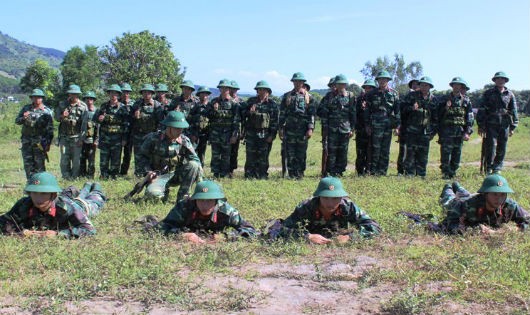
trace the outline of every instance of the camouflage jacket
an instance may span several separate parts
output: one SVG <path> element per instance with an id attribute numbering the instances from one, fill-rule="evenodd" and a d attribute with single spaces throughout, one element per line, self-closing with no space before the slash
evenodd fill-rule
<path id="1" fill-rule="evenodd" d="M 86 135 L 83 143 L 91 144 L 99 142 L 98 141 L 98 129 L 99 124 L 98 123 L 94 118 L 97 111 L 97 110 L 96 106 L 92 112 L 87 106 L 87 120 L 88 118 Z"/>
<path id="2" fill-rule="evenodd" d="M 73 238 L 92 235 L 96 234 L 96 231 L 86 214 L 82 206 L 66 196 L 58 196 L 49 211 L 43 212 L 34 207 L 30 197 L 24 197 L 17 201 L 10 211 L 0 216 L 0 232 L 4 234 L 21 233 L 24 229 L 41 231 L 48 230 L 53 230 L 58 232 L 62 236 Z"/>
<path id="3" fill-rule="evenodd" d="M 475 194 L 467 198 L 455 203 L 451 203 L 451 208 L 447 209 L 447 217 L 443 220 L 441 224 L 446 231 L 454 234 L 463 232 L 467 227 L 477 227 L 481 224 L 490 226 L 494 228 L 499 228 L 503 223 L 507 223 L 511 221 L 515 222 L 520 229 L 524 230 L 528 230 L 530 223 L 530 214 L 522 208 L 513 200 L 508 198 L 505 202 L 502 207 L 491 213 L 486 211 L 485 202 L 485 194 Z"/>
<path id="4" fill-rule="evenodd" d="M 282 100 L 280 106 L 279 129 L 285 128 L 285 133 L 290 130 L 304 132 L 310 129 L 314 129 L 316 106 L 314 98 L 309 92 L 299 93 L 293 90 L 282 95 Z"/>
<path id="5" fill-rule="evenodd" d="M 458 95 L 456 96 L 451 92 L 439 98 L 438 113 L 437 112 L 439 126 L 438 128 L 440 137 L 461 137 L 465 134 L 470 135 L 473 131 L 474 116 L 473 114 L 471 101 L 466 95 Z"/>
<path id="6" fill-rule="evenodd" d="M 198 97 L 193 95 L 187 100 L 184 99 L 183 95 L 180 95 L 172 101 L 170 105 L 168 107 L 168 111 L 175 110 L 183 112 L 185 115 L 186 119 L 189 119 L 189 115 L 191 111 L 195 106 L 195 105 L 199 104 L 199 99 Z"/>
<path id="7" fill-rule="evenodd" d="M 408 134 L 416 135 L 429 135 L 432 137 L 437 133 L 438 125 L 438 102 L 436 97 L 431 93 L 425 98 L 420 91 L 412 91 L 403 100 L 401 116 L 401 124 L 405 127 L 407 136 Z M 418 105 L 418 109 L 414 110 L 415 103 Z"/>
<path id="8" fill-rule="evenodd" d="M 240 111 L 240 104 L 233 99 L 227 100 L 220 99 L 222 97 L 217 97 L 212 99 L 206 110 L 206 115 L 209 120 L 210 130 L 218 129 L 230 131 L 232 136 L 238 136 L 239 134 L 241 120 Z M 218 104 L 218 108 L 216 111 L 214 108 L 214 104 Z"/>
<path id="9" fill-rule="evenodd" d="M 74 138 L 78 137 L 83 140 L 85 136 L 87 127 L 88 119 L 87 107 L 84 102 L 80 101 L 73 105 L 66 101 L 62 101 L 55 112 L 55 118 L 59 123 L 59 137 Z M 63 116 L 63 111 L 67 111 L 69 114 L 67 117 Z"/>
<path id="10" fill-rule="evenodd" d="M 365 125 L 373 128 L 392 129 L 398 127 L 400 122 L 400 107 L 398 94 L 395 90 L 388 88 L 383 91 L 379 88 L 375 88 L 368 93 L 366 93 L 366 100 L 367 108 L 364 114 L 364 121 Z"/>
<path id="11" fill-rule="evenodd" d="M 357 132 L 364 132 L 365 130 L 365 126 L 364 117 L 365 113 L 367 110 L 366 98 L 366 94 L 364 91 L 357 97 L 356 102 L 356 121 L 355 128 Z"/>
<path id="12" fill-rule="evenodd" d="M 208 135 L 208 131 L 209 123 L 208 117 L 206 115 L 208 104 L 197 103 L 191 110 L 189 114 L 189 119 L 190 129 L 189 127 L 190 134 L 196 137 Z"/>
<path id="13" fill-rule="evenodd" d="M 313 197 L 302 202 L 297 206 L 292 214 L 282 222 L 283 228 L 282 234 L 285 236 L 301 236 L 309 234 L 320 234 L 325 237 L 332 237 L 338 235 L 353 235 L 357 233 L 364 237 L 369 237 L 380 234 L 381 230 L 377 222 L 373 220 L 347 197 L 342 198 L 338 210 L 333 214 L 329 220 L 325 220 L 322 216 L 319 210 L 319 197 Z M 360 231 L 356 232 L 357 228 Z"/>
<path id="14" fill-rule="evenodd" d="M 142 98 L 133 105 L 130 113 L 131 131 L 132 134 L 145 134 L 157 131 L 160 123 L 163 119 L 164 113 L 163 108 L 159 102 L 153 99 L 151 103 L 146 104 Z M 141 117 L 137 118 L 135 116 L 135 111 L 139 111 Z"/>
<path id="15" fill-rule="evenodd" d="M 479 129 L 486 130 L 488 126 L 500 126 L 503 128 L 510 128 L 510 130 L 514 130 L 518 124 L 518 115 L 516 101 L 515 97 L 512 91 L 506 88 L 502 93 L 495 87 L 494 87 L 485 91 L 481 100 L 481 103 L 477 115 L 477 122 Z"/>
<path id="16" fill-rule="evenodd" d="M 184 135 L 181 135 L 182 143 L 173 142 L 161 131 L 148 134 L 145 138 L 141 146 L 138 157 L 139 158 L 138 162 L 140 166 L 146 173 L 150 171 L 161 171 L 167 168 L 166 173 L 174 171 L 175 168 L 190 161 L 195 161 L 200 162 L 198 157 L 189 138 Z"/>
<path id="17" fill-rule="evenodd" d="M 209 234 L 222 232 L 226 232 L 230 228 L 236 230 L 229 234 L 235 236 L 252 237 L 258 235 L 253 226 L 244 220 L 236 209 L 227 202 L 222 200 L 217 200 L 217 204 L 213 212 L 208 216 L 202 216 L 196 205 L 196 201 L 188 198 L 181 200 L 174 206 L 166 217 L 159 224 L 159 229 L 166 234 L 191 232 L 203 234 Z"/>
<path id="18" fill-rule="evenodd" d="M 336 92 L 329 92 L 322 100 L 319 106 L 319 115 L 322 123 L 322 127 L 332 133 L 346 134 L 353 131 L 355 129 L 356 117 L 356 109 L 355 98 L 352 92 L 346 91 L 346 95 L 340 95 Z"/>
<path id="19" fill-rule="evenodd" d="M 15 123 L 22 126 L 22 134 L 21 138 L 24 140 L 29 140 L 38 143 L 44 139 L 48 145 L 50 144 L 53 138 L 54 127 L 53 126 L 53 111 L 44 105 L 40 108 L 36 108 L 31 104 L 30 104 L 23 107 L 16 118 Z M 29 111 L 29 116 L 24 119 L 24 113 Z"/>
<path id="20" fill-rule="evenodd" d="M 111 106 L 109 102 L 103 104 L 93 117 L 93 121 L 99 124 L 99 136 L 100 142 L 104 142 L 115 141 L 115 136 L 120 136 L 122 140 L 127 140 L 127 136 L 129 132 L 130 116 L 126 108 L 126 106 L 119 102 L 116 106 Z M 99 122 L 99 115 L 104 115 L 103 121 Z"/>
<path id="21" fill-rule="evenodd" d="M 263 139 L 269 137 L 275 138 L 278 130 L 279 118 L 279 109 L 277 104 L 270 98 L 264 102 L 260 102 L 258 97 L 250 97 L 241 109 L 241 114 L 243 127 L 247 135 L 256 136 Z"/>

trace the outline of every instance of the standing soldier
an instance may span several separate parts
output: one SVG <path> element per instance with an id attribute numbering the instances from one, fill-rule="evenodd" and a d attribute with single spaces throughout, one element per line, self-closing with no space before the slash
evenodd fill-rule
<path id="1" fill-rule="evenodd" d="M 249 98 L 245 108 L 241 110 L 242 120 L 245 132 L 246 150 L 245 178 L 268 179 L 269 156 L 273 141 L 276 135 L 278 129 L 279 115 L 279 109 L 277 104 L 268 97 L 272 94 L 272 90 L 266 81 L 259 81 L 256 85 L 257 96 Z"/>
<path id="2" fill-rule="evenodd" d="M 140 177 L 143 176 L 144 171 L 138 163 L 140 148 L 141 147 L 145 136 L 150 133 L 157 131 L 159 124 L 163 117 L 163 109 L 160 103 L 153 99 L 154 87 L 150 84 L 144 84 L 140 91 L 142 94 L 142 98 L 133 105 L 131 121 L 131 136 L 133 143 L 135 162 L 135 175 Z"/>
<path id="3" fill-rule="evenodd" d="M 355 127 L 356 131 L 356 160 L 355 164 L 357 175 L 366 175 L 369 171 L 369 137 L 366 131 L 364 120 L 365 111 L 367 110 L 366 98 L 366 94 L 371 93 L 369 92 L 378 87 L 376 83 L 373 79 L 366 79 L 362 86 L 363 92 L 359 96 L 356 102 L 356 123 Z"/>
<path id="4" fill-rule="evenodd" d="M 68 96 L 67 100 L 60 103 L 58 109 L 55 113 L 55 118 L 59 123 L 59 141 L 61 156 L 60 166 L 62 177 L 66 179 L 74 179 L 79 176 L 81 151 L 83 142 L 86 135 L 88 116 L 86 104 L 78 99 L 82 93 L 79 85 L 70 85 L 67 90 Z"/>
<path id="5" fill-rule="evenodd" d="M 98 145 L 98 125 L 96 121 L 94 121 L 94 115 L 96 111 L 96 108 L 94 104 L 96 99 L 96 94 L 92 91 L 87 91 L 83 96 L 83 100 L 87 106 L 87 127 L 86 136 L 84 140 L 81 153 L 80 168 L 80 175 L 92 179 L 94 178 L 95 170 L 95 155 L 96 149 Z"/>
<path id="6" fill-rule="evenodd" d="M 516 101 L 513 92 L 504 86 L 510 80 L 504 72 L 497 72 L 492 79 L 496 86 L 485 91 L 482 98 L 482 101 L 477 114 L 477 121 L 479 129 L 479 133 L 483 138 L 486 143 L 485 161 L 487 173 L 499 173 L 502 169 L 507 145 L 508 137 L 512 135 L 518 124 L 518 118 Z"/>
<path id="7" fill-rule="evenodd" d="M 406 125 L 406 147 L 405 172 L 406 175 L 425 177 L 428 159 L 430 143 L 437 131 L 438 119 L 437 98 L 429 91 L 434 87 L 431 79 L 427 75 L 419 79 L 419 90 L 409 93 L 405 98 L 403 102 L 403 112 L 401 113 L 402 125 Z"/>
<path id="8" fill-rule="evenodd" d="M 459 166 L 463 141 L 468 141 L 473 130 L 472 130 L 474 119 L 471 101 L 465 94 L 467 87 L 466 81 L 460 77 L 456 77 L 448 84 L 453 88 L 451 92 L 441 98 L 438 106 L 439 138 L 441 157 L 441 169 L 444 179 L 450 179 L 454 177 Z"/>
<path id="9" fill-rule="evenodd" d="M 240 136 L 234 144 L 233 144 L 231 148 L 230 161 L 230 177 L 234 176 L 233 175 L 233 171 L 238 168 L 238 154 L 240 141 L 243 137 L 243 133 L 244 132 L 240 131 Z M 230 91 L 230 95 L 234 101 L 238 103 L 240 109 L 245 106 L 244 102 L 243 101 L 237 94 L 238 90 L 240 89 L 238 84 L 236 81 L 232 80 L 233 81 L 230 81 L 231 86 Z"/>
<path id="10" fill-rule="evenodd" d="M 398 138 L 399 148 L 397 162 L 397 169 L 398 175 L 405 175 L 405 170 L 406 146 L 406 126 L 403 120 L 399 128 Z M 409 93 L 419 90 L 419 80 L 415 79 L 411 79 L 408 84 L 409 89 Z M 400 111 L 403 111 L 404 102 L 400 102 Z"/>
<path id="11" fill-rule="evenodd" d="M 231 147 L 239 140 L 240 124 L 241 118 L 239 105 L 230 95 L 231 82 L 226 79 L 222 79 L 219 83 L 217 87 L 221 92 L 220 96 L 213 99 L 207 109 L 206 114 L 209 120 L 209 138 L 212 150 L 211 164 L 211 168 L 215 178 L 230 176 L 230 161 Z"/>
<path id="12" fill-rule="evenodd" d="M 32 103 L 23 107 L 16 118 L 15 123 L 22 126 L 21 138 L 22 148 L 21 147 L 24 169 L 28 180 L 32 174 L 45 171 L 45 162 L 53 137 L 53 113 L 51 109 L 44 105 L 43 100 L 45 96 L 44 92 L 39 89 L 34 89 L 30 95 Z"/>
<path id="13" fill-rule="evenodd" d="M 306 167 L 306 156 L 308 144 L 308 139 L 312 137 L 314 126 L 315 102 L 310 93 L 305 90 L 304 85 L 306 81 L 305 77 L 302 73 L 298 72 L 293 74 L 291 81 L 294 87 L 293 89 L 282 96 L 282 101 L 280 106 L 279 133 L 280 138 L 285 141 L 287 165 L 288 173 L 291 178 L 301 179 L 304 175 Z"/>
<path id="14" fill-rule="evenodd" d="M 207 86 L 201 86 L 196 93 L 199 99 L 199 103 L 196 104 L 192 109 L 190 113 L 191 126 L 190 131 L 190 138 L 195 147 L 196 152 L 199 157 L 202 166 L 204 166 L 205 154 L 207 146 L 208 140 L 208 135 L 209 123 L 207 115 L 206 117 L 206 112 L 209 102 L 209 96 L 211 92 Z"/>
<path id="15" fill-rule="evenodd" d="M 370 138 L 370 174 L 375 175 L 386 175 L 388 169 L 392 130 L 394 129 L 398 132 L 400 119 L 399 100 L 398 93 L 387 85 L 392 78 L 388 72 L 384 70 L 377 73 L 376 80 L 379 87 L 366 94 L 367 109 L 365 112 L 364 119 L 367 133 Z"/>
<path id="16" fill-rule="evenodd" d="M 322 101 L 319 107 L 323 133 L 322 134 L 323 139 L 327 138 L 328 153 L 326 164 L 326 174 L 322 175 L 337 177 L 342 176 L 344 171 L 346 170 L 349 141 L 353 134 L 356 117 L 355 98 L 352 92 L 346 90 L 348 81 L 345 75 L 341 74 L 336 76 L 334 81 L 335 89 L 329 97 Z"/>
<path id="17" fill-rule="evenodd" d="M 123 149 L 123 157 L 120 169 L 120 175 L 127 175 L 130 166 L 130 162 L 132 153 L 133 143 L 131 136 L 131 128 L 129 128 L 129 132 L 126 136 L 127 142 Z M 129 124 L 131 119 L 132 108 L 134 101 L 130 99 L 130 94 L 132 90 L 131 86 L 127 83 L 123 83 L 121 86 L 122 93 L 121 96 L 121 102 L 124 106 L 128 114 L 129 118 Z"/>
<path id="18" fill-rule="evenodd" d="M 157 84 L 155 90 L 156 94 L 156 98 L 155 99 L 160 103 L 166 113 L 168 111 L 172 100 L 167 97 L 167 95 L 169 91 L 167 85 L 162 83 L 158 83 L 160 84 Z"/>
<path id="19" fill-rule="evenodd" d="M 95 115 L 95 120 L 100 124 L 99 131 L 100 165 L 100 175 L 102 179 L 115 179 L 119 175 L 122 146 L 126 145 L 129 125 L 129 119 L 127 111 L 123 104 L 119 101 L 121 92 L 120 86 L 116 84 L 112 84 L 106 90 L 109 96 L 109 101 L 103 104 Z"/>
<path id="20" fill-rule="evenodd" d="M 197 97 L 192 94 L 195 90 L 194 83 L 190 80 L 185 80 L 179 85 L 182 90 L 182 94 L 174 99 L 170 105 L 168 110 L 175 110 L 183 112 L 185 115 L 186 119 L 189 119 L 189 114 L 191 110 L 199 101 Z"/>

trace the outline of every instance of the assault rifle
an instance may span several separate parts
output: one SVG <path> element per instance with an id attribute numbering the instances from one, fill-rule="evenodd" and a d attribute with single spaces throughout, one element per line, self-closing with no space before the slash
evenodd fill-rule
<path id="1" fill-rule="evenodd" d="M 124 200 L 129 200 L 135 195 L 139 193 L 149 184 L 157 177 L 161 174 L 165 173 L 168 169 L 168 168 L 167 164 L 161 171 L 154 171 L 155 175 L 156 176 L 152 177 L 150 172 L 143 177 L 142 180 L 135 184 L 134 188 L 128 193 L 124 196 Z"/>

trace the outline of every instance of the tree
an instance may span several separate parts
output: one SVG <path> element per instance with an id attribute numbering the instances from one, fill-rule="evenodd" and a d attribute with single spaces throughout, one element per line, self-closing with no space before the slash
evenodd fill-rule
<path id="1" fill-rule="evenodd" d="M 103 82 L 103 65 L 98 54 L 98 47 L 91 45 L 86 45 L 84 50 L 77 46 L 70 49 L 66 54 L 62 62 L 60 67 L 63 79 L 63 90 L 66 90 L 66 87 L 71 84 L 76 84 L 80 86 L 83 91 L 91 90 L 96 92 L 101 90 Z"/>
<path id="2" fill-rule="evenodd" d="M 393 78 L 391 82 L 392 86 L 401 94 L 405 94 L 408 90 L 408 83 L 411 79 L 418 78 L 423 74 L 423 67 L 419 61 L 414 61 L 408 64 L 406 63 L 402 54 L 395 53 L 392 59 L 387 56 L 382 57 L 378 57 L 374 63 L 370 62 L 371 61 L 366 62 L 364 67 L 360 72 L 364 75 L 365 79 L 374 78 L 380 70 L 387 70 Z"/>
<path id="3" fill-rule="evenodd" d="M 124 33 L 122 37 L 117 37 L 111 41 L 110 45 L 104 47 L 99 53 L 103 63 L 104 73 L 107 83 L 118 83 L 129 82 L 137 92 L 141 84 L 146 83 L 157 83 L 162 82 L 166 83 L 171 91 L 176 92 L 184 76 L 180 71 L 180 63 L 175 57 L 171 50 L 171 45 L 164 36 L 156 35 L 147 31 L 133 34 L 129 33 Z"/>
<path id="4" fill-rule="evenodd" d="M 38 88 L 42 89 L 46 94 L 48 99 L 52 99 L 55 95 L 60 89 L 60 76 L 58 71 L 54 69 L 49 65 L 47 61 L 40 59 L 38 59 L 26 69 L 25 75 L 21 78 L 20 83 L 21 90 L 25 93 L 28 93 L 32 91 L 32 89 Z"/>

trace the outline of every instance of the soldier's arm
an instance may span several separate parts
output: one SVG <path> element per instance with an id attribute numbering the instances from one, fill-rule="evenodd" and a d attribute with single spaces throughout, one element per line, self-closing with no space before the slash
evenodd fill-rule
<path id="1" fill-rule="evenodd" d="M 240 135 L 241 121 L 241 106 L 239 103 L 235 103 L 232 109 L 233 113 L 232 130 L 232 136 L 238 136 Z"/>
<path id="2" fill-rule="evenodd" d="M 63 236 L 69 238 L 77 238 L 81 237 L 95 235 L 97 231 L 87 216 L 84 209 L 78 204 L 74 202 L 68 202 L 67 204 L 68 220 L 70 227 L 69 229 L 60 230 L 57 235 Z"/>
<path id="3" fill-rule="evenodd" d="M 517 128 L 519 120 L 518 117 L 518 109 L 517 107 L 515 95 L 512 93 L 511 94 L 512 97 L 511 97 L 509 105 L 509 110 L 511 113 L 512 117 L 512 121 L 510 126 L 510 130 L 512 131 Z"/>
<path id="4" fill-rule="evenodd" d="M 193 149 L 193 145 L 188 137 L 183 138 L 185 139 L 183 145 L 186 148 L 187 152 L 186 157 L 188 160 L 192 160 L 200 163 L 200 160 L 194 148 Z"/>
<path id="5" fill-rule="evenodd" d="M 23 228 L 23 222 L 28 216 L 27 212 L 29 208 L 28 201 L 29 203 L 28 197 L 18 200 L 12 207 L 9 211 L 0 216 L 0 233 L 5 234 L 12 234 L 22 232 Z"/>
<path id="6" fill-rule="evenodd" d="M 158 225 L 158 229 L 165 234 L 175 234 L 179 233 L 184 232 L 186 222 L 189 215 L 190 211 L 186 209 L 186 202 L 195 202 L 184 199 L 179 201 L 178 201 L 168 214 Z"/>
<path id="7" fill-rule="evenodd" d="M 22 125 L 24 122 L 25 120 L 24 113 L 29 110 L 28 109 L 25 105 L 19 112 L 16 118 L 15 119 L 15 123 L 19 125 Z"/>
<path id="8" fill-rule="evenodd" d="M 511 199 L 507 199 L 506 204 L 507 207 L 511 214 L 511 221 L 515 222 L 519 229 L 523 231 L 528 231 L 528 230 L 530 226 L 530 214 L 513 200 Z"/>
<path id="9" fill-rule="evenodd" d="M 308 107 L 307 124 L 307 128 L 308 130 L 312 130 L 314 129 L 315 121 L 316 103 L 315 99 L 311 96 L 310 97 L 310 101 Z"/>
<path id="10" fill-rule="evenodd" d="M 249 237 L 254 237 L 258 235 L 258 233 L 252 225 L 243 219 L 237 210 L 226 203 L 225 202 L 224 207 L 230 207 L 224 211 L 229 215 L 229 225 L 237 231 L 238 236 Z"/>
<path id="11" fill-rule="evenodd" d="M 433 137 L 438 133 L 439 129 L 439 117 L 438 113 L 439 109 L 439 101 L 438 99 L 435 95 L 434 98 L 431 104 L 432 108 L 430 110 L 430 117 L 431 121 L 432 129 L 431 137 Z"/>
<path id="12" fill-rule="evenodd" d="M 283 128 L 284 124 L 285 126 L 286 118 L 286 111 L 287 107 L 286 106 L 286 97 L 285 94 L 282 98 L 282 100 L 279 107 L 279 129 Z"/>
<path id="13" fill-rule="evenodd" d="M 278 131 L 279 125 L 279 110 L 278 106 L 274 101 L 271 106 L 272 106 L 272 110 L 270 116 L 270 134 L 273 140 L 276 136 Z"/>
<path id="14" fill-rule="evenodd" d="M 473 133 L 474 115 L 472 109 L 472 104 L 468 97 L 465 108 L 466 110 L 465 115 L 466 123 L 464 132 L 470 135 Z"/>
<path id="15" fill-rule="evenodd" d="M 356 100 L 352 93 L 350 92 L 351 94 L 349 104 L 350 107 L 349 116 L 350 125 L 352 132 L 355 130 L 356 122 Z"/>
<path id="16" fill-rule="evenodd" d="M 487 111 L 489 99 L 488 95 L 488 91 L 485 91 L 481 99 L 479 107 L 477 112 L 477 116 L 476 119 L 479 130 L 483 130 L 485 131 L 488 112 Z"/>
<path id="17" fill-rule="evenodd" d="M 296 207 L 292 214 L 285 219 L 282 223 L 282 228 L 281 235 L 284 237 L 305 237 L 308 233 L 305 228 L 311 219 L 309 205 L 310 201 L 303 201 Z"/>
<path id="18" fill-rule="evenodd" d="M 352 202 L 349 199 L 346 205 L 349 209 L 349 213 L 348 220 L 359 228 L 359 234 L 363 237 L 370 237 L 375 236 L 380 234 L 382 230 L 378 223 L 370 218 L 363 210 Z"/>
<path id="19" fill-rule="evenodd" d="M 150 159 L 153 149 L 154 142 L 152 138 L 152 133 L 144 138 L 143 142 L 140 148 L 138 156 L 138 163 L 140 167 L 140 169 L 144 170 L 145 174 L 153 170 Z"/>
<path id="20" fill-rule="evenodd" d="M 317 108 L 316 113 L 319 118 L 320 118 L 321 124 L 324 129 L 328 127 L 328 112 L 329 114 L 328 107 L 328 102 L 329 98 L 325 96 L 318 105 Z"/>
<path id="21" fill-rule="evenodd" d="M 48 113 L 50 114 L 46 114 L 47 119 L 46 126 L 45 137 L 48 144 L 49 145 L 51 144 L 54 137 L 54 129 L 52 113 Z"/>

